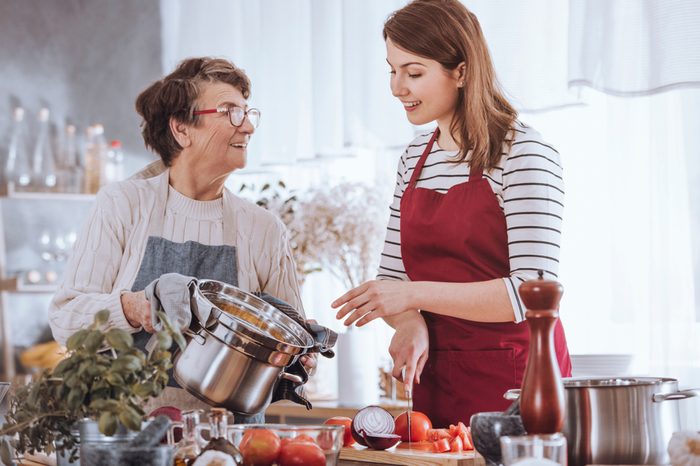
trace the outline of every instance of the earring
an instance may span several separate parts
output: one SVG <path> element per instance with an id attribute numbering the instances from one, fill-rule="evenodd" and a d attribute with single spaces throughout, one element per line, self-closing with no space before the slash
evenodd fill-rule
<path id="1" fill-rule="evenodd" d="M 459 87 L 463 87 L 464 85 L 464 81 L 460 81 L 459 83 Z"/>

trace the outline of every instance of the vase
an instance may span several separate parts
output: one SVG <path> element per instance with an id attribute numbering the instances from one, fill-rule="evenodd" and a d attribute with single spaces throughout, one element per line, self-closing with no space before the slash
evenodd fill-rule
<path id="1" fill-rule="evenodd" d="M 344 333 L 339 335 L 337 346 L 338 376 L 338 400 L 340 406 L 362 407 L 379 402 L 379 376 L 376 346 L 374 335 L 370 329 L 350 327 Z"/>

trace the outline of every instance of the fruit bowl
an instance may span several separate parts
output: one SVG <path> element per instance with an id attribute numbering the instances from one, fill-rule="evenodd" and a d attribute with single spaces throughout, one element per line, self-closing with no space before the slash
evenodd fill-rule
<path id="1" fill-rule="evenodd" d="M 250 424 L 248 425 L 229 425 L 229 433 L 231 441 L 242 453 L 247 464 L 274 464 L 280 466 L 304 465 L 309 466 L 336 466 L 343 441 L 344 425 L 297 425 L 275 424 Z"/>

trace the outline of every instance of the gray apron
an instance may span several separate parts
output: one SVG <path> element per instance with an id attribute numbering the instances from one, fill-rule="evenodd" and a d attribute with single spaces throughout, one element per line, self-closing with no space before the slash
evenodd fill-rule
<path id="1" fill-rule="evenodd" d="M 153 219 L 141 265 L 131 291 L 135 292 L 144 290 L 151 282 L 166 273 L 177 273 L 202 279 L 213 279 L 237 286 L 238 282 L 237 259 L 236 248 L 225 244 L 235 244 L 235 231 L 231 223 L 232 217 L 227 210 L 231 201 L 227 202 L 228 192 L 224 189 L 223 200 L 223 225 L 224 245 L 210 246 L 193 241 L 182 243 L 176 243 L 163 238 L 163 227 L 165 220 L 169 183 L 165 183 L 165 193 L 161 193 L 160 198 L 165 200 L 162 214 Z M 237 424 L 265 423 L 264 411 L 250 416 L 234 413 Z M 142 330 L 134 335 L 134 344 L 144 351 L 151 334 Z M 171 369 L 168 387 L 180 387 L 173 378 Z"/>

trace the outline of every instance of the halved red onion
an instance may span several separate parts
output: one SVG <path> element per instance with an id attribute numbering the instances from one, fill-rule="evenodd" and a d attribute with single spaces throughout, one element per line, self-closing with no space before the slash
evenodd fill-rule
<path id="1" fill-rule="evenodd" d="M 366 443 L 369 448 L 376 450 L 385 450 L 394 446 L 401 441 L 401 437 L 396 434 L 368 434 L 364 431 L 361 431 L 362 436 Z"/>
<path id="2" fill-rule="evenodd" d="M 371 405 L 361 409 L 355 415 L 351 424 L 352 437 L 360 444 L 364 446 L 369 446 L 362 434 L 363 432 L 367 436 L 375 436 L 385 434 L 394 434 L 395 426 L 393 416 L 385 409 L 375 405 Z"/>

